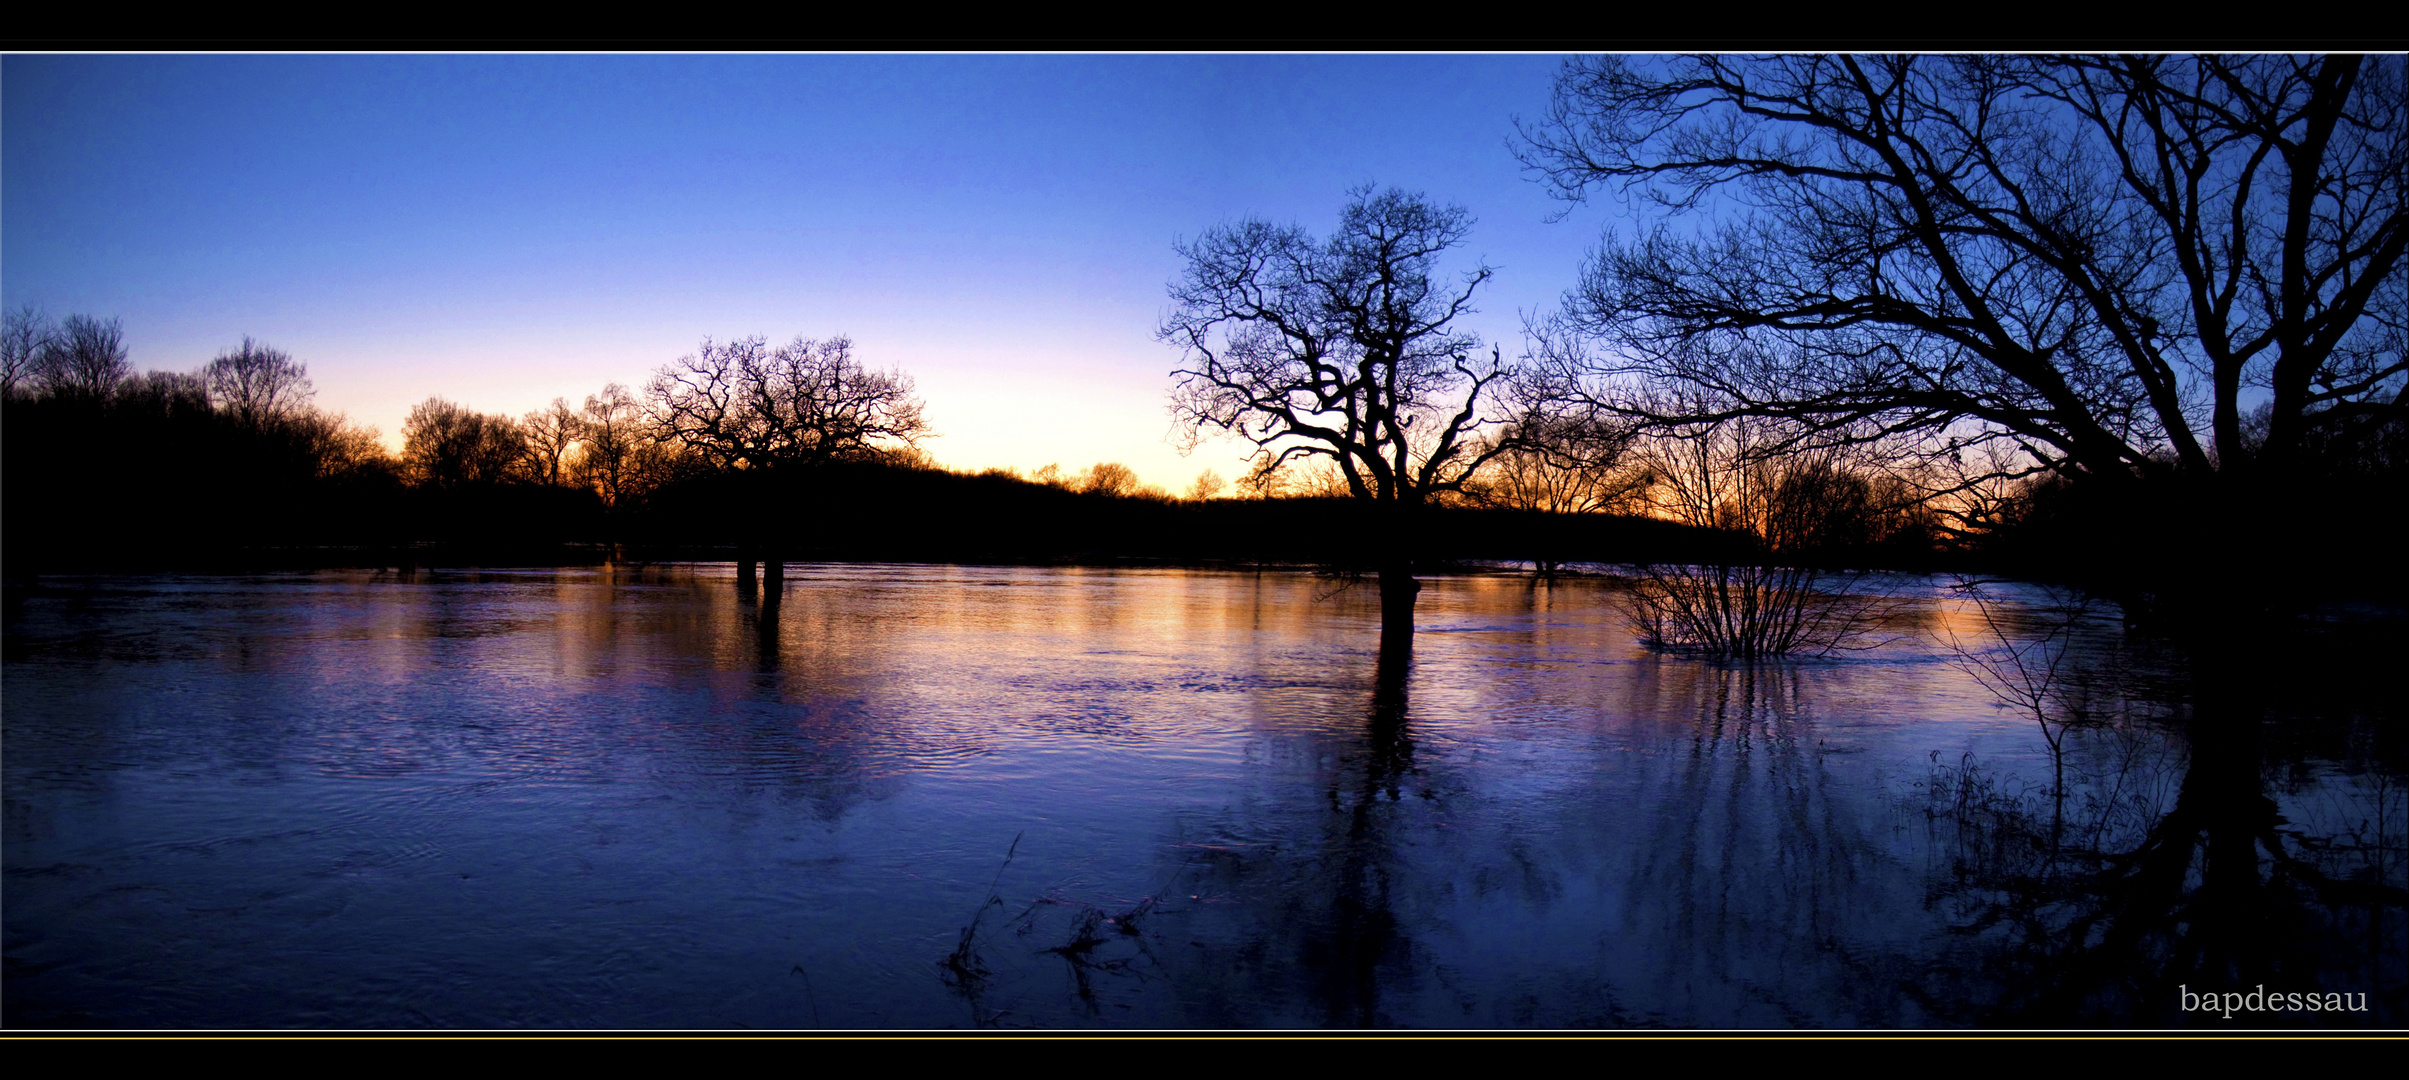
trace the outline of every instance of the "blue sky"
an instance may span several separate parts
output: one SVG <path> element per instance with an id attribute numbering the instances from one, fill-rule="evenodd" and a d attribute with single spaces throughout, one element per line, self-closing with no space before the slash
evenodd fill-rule
<path id="1" fill-rule="evenodd" d="M 1150 481 L 1177 488 L 1207 465 L 1232 476 L 1242 455 L 1227 446 L 1176 456 L 1164 408 L 1175 351 L 1153 340 L 1181 237 L 1254 215 L 1326 231 L 1350 186 L 1375 181 L 1466 206 L 1479 220 L 1460 266 L 1483 258 L 1499 270 L 1473 327 L 1515 353 L 1521 312 L 1552 308 L 1608 220 L 1595 206 L 1551 225 L 1555 205 L 1523 175 L 1507 146 L 1514 117 L 1543 111 L 1557 58 L 1540 56 L 388 56 L 10 56 L 0 61 L 0 295 L 7 305 L 121 317 L 138 368 L 191 369 L 250 334 L 307 361 L 323 403 L 396 437 L 408 406 L 431 395 L 514 416 L 560 395 L 577 401 L 612 380 L 640 387 L 653 369 L 712 337 L 850 334 L 865 362 L 912 373 L 942 434 L 928 449 L 950 466 L 1128 463 Z"/>

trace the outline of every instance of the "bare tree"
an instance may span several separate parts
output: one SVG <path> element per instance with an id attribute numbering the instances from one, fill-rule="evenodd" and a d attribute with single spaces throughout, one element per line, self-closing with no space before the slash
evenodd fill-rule
<path id="1" fill-rule="evenodd" d="M 211 408 L 204 378 L 200 374 L 166 371 L 133 372 L 117 382 L 111 396 L 119 407 L 140 409 L 154 416 L 185 415 L 207 413 Z"/>
<path id="2" fill-rule="evenodd" d="M 758 466 L 767 460 L 765 424 L 747 406 L 746 381 L 764 371 L 766 342 L 757 336 L 720 344 L 706 338 L 696 353 L 678 359 L 657 372 L 648 390 L 654 434 L 661 441 L 677 441 L 722 470 Z"/>
<path id="3" fill-rule="evenodd" d="M 1480 470 L 1462 486 L 1464 500 L 1481 507 L 1547 514 L 1630 513 L 1638 511 L 1641 495 L 1654 480 L 1650 471 L 1628 459 L 1631 432 L 1596 415 L 1532 407 L 1486 437 L 1499 449 Z M 1537 578 L 1552 580 L 1562 568 L 1567 552 L 1543 534 L 1529 538 L 1527 551 Z"/>
<path id="4" fill-rule="evenodd" d="M 1250 460 L 1248 469 L 1236 480 L 1236 486 L 1242 497 L 1258 500 L 1269 500 L 1281 497 L 1283 485 L 1279 467 L 1269 452 L 1259 452 Z"/>
<path id="5" fill-rule="evenodd" d="M 2067 730 L 2102 723 L 2094 704 L 2101 700 L 2117 701 L 2122 695 L 2102 693 L 2078 646 L 2085 628 L 2101 614 L 2096 599 L 2076 589 L 2044 587 L 2038 590 L 2043 601 L 2020 613 L 1985 587 L 2002 584 L 1959 575 L 1951 590 L 1970 607 L 1985 632 L 1971 642 L 1957 632 L 1955 620 L 1944 622 L 1942 635 L 1959 666 L 2002 705 L 2034 719 L 2048 749 L 2053 769 L 2050 851 L 2054 859 L 2062 839 L 2067 795 Z"/>
<path id="6" fill-rule="evenodd" d="M 1186 492 L 1188 500 L 1201 503 L 1217 497 L 1229 487 L 1228 481 L 1215 470 L 1208 468 L 1199 473 Z"/>
<path id="7" fill-rule="evenodd" d="M 1134 470 L 1122 463 L 1098 463 L 1087 470 L 1078 486 L 1084 493 L 1118 497 L 1128 497 L 1138 495 L 1144 487 Z"/>
<path id="8" fill-rule="evenodd" d="M 1266 479 L 1292 460 L 1321 461 L 1335 467 L 1351 496 L 1376 514 L 1360 538 L 1361 553 L 1379 569 L 1385 636 L 1409 641 L 1417 583 L 1411 571 L 1415 513 L 1439 493 L 1456 490 L 1498 446 L 1475 438 L 1494 419 L 1486 393 L 1508 371 L 1496 354 L 1475 360 L 1481 342 L 1456 324 L 1492 271 L 1480 265 L 1450 282 L 1438 260 L 1467 237 L 1472 219 L 1462 208 L 1436 206 L 1417 193 L 1353 190 L 1334 234 L 1319 242 L 1300 229 L 1254 220 L 1215 229 L 1178 248 L 1188 268 L 1169 290 L 1174 306 L 1157 335 L 1183 351 L 1172 397 L 1174 419 L 1196 438 L 1227 432 L 1260 449 L 1257 472 Z"/>
<path id="9" fill-rule="evenodd" d="M 699 350 L 660 369 L 647 390 L 655 438 L 680 445 L 722 470 L 759 476 L 769 472 L 792 473 L 836 460 L 919 460 L 910 454 L 931 432 L 910 378 L 898 372 L 869 371 L 852 357 L 850 340 L 841 336 L 819 341 L 799 337 L 786 346 L 771 350 L 758 335 L 718 345 L 707 339 Z M 755 504 L 735 507 L 739 534 L 737 587 L 748 594 L 753 586 L 754 548 L 768 545 L 768 599 L 775 601 L 784 570 L 779 540 Z M 748 505 L 769 498 L 769 490 L 759 483 L 749 483 Z"/>
<path id="10" fill-rule="evenodd" d="M 201 372 L 211 403 L 243 427 L 257 431 L 294 419 L 302 413 L 315 391 L 304 364 L 294 361 L 290 355 L 246 336 L 239 347 L 217 355 Z"/>
<path id="11" fill-rule="evenodd" d="M 1577 514 L 1628 511 L 1651 481 L 1650 474 L 1627 459 L 1633 435 L 1630 429 L 1594 412 L 1561 412 L 1535 404 L 1487 437 L 1499 448 L 1480 472 L 1464 484 L 1464 495 L 1479 505 L 1540 512 Z"/>
<path id="12" fill-rule="evenodd" d="M 37 383 L 41 365 L 53 345 L 57 329 L 43 313 L 29 304 L 7 312 L 4 325 L 0 327 L 0 398 L 13 398 L 20 388 L 29 388 Z"/>
<path id="13" fill-rule="evenodd" d="M 62 322 L 49 347 L 39 354 L 37 382 L 53 397 L 91 401 L 106 400 L 133 372 L 124 344 L 121 323 L 115 318 L 105 320 L 85 315 L 71 315 Z"/>
<path id="14" fill-rule="evenodd" d="M 480 414 L 441 398 L 431 398 L 413 407 L 405 420 L 403 462 L 411 482 L 440 489 L 500 483 L 510 478 L 525 456 L 525 437 L 507 416 Z"/>
<path id="15" fill-rule="evenodd" d="M 587 396 L 580 416 L 582 447 L 575 470 L 582 482 L 592 487 L 609 507 L 619 507 L 625 499 L 640 492 L 645 474 L 645 452 L 657 445 L 648 435 L 650 422 L 640 401 L 622 384 L 610 383 L 597 395 Z"/>
<path id="16" fill-rule="evenodd" d="M 318 479 L 354 479 L 370 475 L 395 473 L 398 464 L 385 450 L 379 430 L 371 426 L 351 424 L 344 416 L 307 408 L 287 428 L 301 436 Z"/>
<path id="17" fill-rule="evenodd" d="M 1821 654 L 1873 643 L 1869 635 L 1890 606 L 1872 594 L 1864 571 L 1834 569 L 1837 560 L 1862 552 L 1874 530 L 1873 484 L 1853 466 L 1845 449 L 1798 450 L 1778 421 L 1742 416 L 1658 430 L 1632 447 L 1631 456 L 1650 481 L 1640 494 L 1650 514 L 1707 531 L 1716 538 L 1698 551 L 1696 562 L 1642 566 L 1630 593 L 1634 627 L 1650 648 L 1749 660 L 1794 654 Z M 1690 403 L 1689 408 L 1712 412 L 1709 403 Z"/>
<path id="18" fill-rule="evenodd" d="M 750 383 L 754 408 L 765 417 L 774 435 L 771 452 L 778 461 L 809 462 L 877 456 L 885 452 L 917 450 L 920 440 L 931 435 L 911 378 L 899 372 L 868 370 L 852 357 L 852 342 L 842 335 L 821 341 L 799 338 L 771 354 L 770 378 Z"/>
<path id="19" fill-rule="evenodd" d="M 585 436 L 585 423 L 580 413 L 563 398 L 556 397 L 547 407 L 532 411 L 524 416 L 518 426 L 524 437 L 527 468 L 533 479 L 548 486 L 562 486 L 570 453 Z"/>
<path id="20" fill-rule="evenodd" d="M 2252 514 L 2281 488 L 2240 496 L 2242 477 L 2283 474 L 2325 433 L 2371 432 L 2409 416 L 2403 253 L 2409 243 L 2404 62 L 2399 56 L 1999 56 L 1593 58 L 1566 64 L 1549 114 L 1523 128 L 1523 160 L 1560 197 L 1577 202 L 1602 189 L 1710 224 L 1681 232 L 1660 224 L 1627 241 L 1608 238 L 1568 302 L 1570 320 L 1608 347 L 1582 358 L 1592 400 L 1665 426 L 1748 415 L 1789 420 L 1799 445 L 1909 435 L 1932 459 L 1991 461 L 1966 483 L 2045 470 L 2099 485 L 2178 473 L 2218 476 L 2233 513 Z M 1638 391 L 1665 382 L 1713 392 L 1719 414 L 1657 414 Z M 2248 431 L 2247 404 L 2263 394 L 2270 414 L 2257 439 Z"/>
<path id="21" fill-rule="evenodd" d="M 722 468 L 752 470 L 874 456 L 888 451 L 912 448 L 931 433 L 908 375 L 868 370 L 851 356 L 851 341 L 841 336 L 821 341 L 800 338 L 773 350 L 758 336 L 717 344 L 707 339 L 698 351 L 661 369 L 647 391 L 657 436 L 679 442 Z"/>

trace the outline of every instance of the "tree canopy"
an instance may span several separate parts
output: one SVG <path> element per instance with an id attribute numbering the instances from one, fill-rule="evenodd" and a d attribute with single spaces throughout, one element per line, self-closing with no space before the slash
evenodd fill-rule
<path id="1" fill-rule="evenodd" d="M 303 417 L 315 389 L 304 365 L 281 350 L 245 337 L 239 347 L 222 352 L 199 372 L 212 402 L 243 426 L 257 430 Z"/>
<path id="2" fill-rule="evenodd" d="M 1262 451 L 1267 470 L 1297 458 L 1333 464 L 1356 498 L 1412 506 L 1438 492 L 1458 489 L 1496 446 L 1472 438 L 1496 420 L 1485 413 L 1492 385 L 1507 373 L 1495 354 L 1479 360 L 1480 339 L 1456 325 L 1493 271 L 1481 265 L 1450 279 L 1438 260 L 1467 237 L 1472 221 L 1461 207 L 1435 205 L 1417 193 L 1354 189 L 1333 234 L 1319 242 L 1300 228 L 1253 220 L 1211 230 L 1178 249 L 1188 266 L 1169 290 L 1174 306 L 1157 335 L 1182 351 L 1172 398 L 1174 421 L 1197 437 L 1220 431 L 1248 440 Z"/>
<path id="3" fill-rule="evenodd" d="M 1605 191 L 1666 215 L 1632 238 L 1609 237 L 1568 299 L 1566 318 L 1585 346 L 1551 351 L 1571 396 L 1647 425 L 1751 415 L 1791 421 L 1795 444 L 1892 440 L 1942 458 L 1990 445 L 1990 473 L 2048 471 L 2089 481 L 2181 474 L 2233 477 L 2282 471 L 2404 421 L 2404 297 L 2404 126 L 2409 114 L 2399 56 L 2003 57 L 1996 56 L 1590 58 L 1567 63 L 1547 115 L 1521 126 L 1523 160 L 1559 197 L 1576 202 Z"/>
<path id="4" fill-rule="evenodd" d="M 853 358 L 851 340 L 842 336 L 816 341 L 799 337 L 786 346 L 772 348 L 758 335 L 717 344 L 707 338 L 698 350 L 658 371 L 647 393 L 657 437 L 685 445 L 720 468 L 749 470 L 871 456 L 912 448 L 931 433 L 909 375 L 867 369 Z"/>

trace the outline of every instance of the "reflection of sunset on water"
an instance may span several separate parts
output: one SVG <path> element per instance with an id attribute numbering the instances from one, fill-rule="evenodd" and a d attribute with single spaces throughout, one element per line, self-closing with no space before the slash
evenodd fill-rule
<path id="1" fill-rule="evenodd" d="M 1890 645 L 1825 661 L 1723 666 L 1638 649 L 1609 578 L 1433 577 L 1407 667 L 1379 659 L 1377 596 L 1292 572 L 798 564 L 775 604 L 740 596 L 724 563 L 535 572 L 341 573 L 138 583 L 33 598 L 12 631 L 7 690 L 11 950 L 50 974 L 10 978 L 11 1022 L 69 1008 L 131 1024 L 248 1022 L 773 1026 L 950 1026 L 1006 1012 L 1042 1024 L 1228 1025 L 1947 1024 L 1975 1019 L 1903 989 L 1973 961 L 1949 927 L 1975 897 L 1928 902 L 1960 851 L 1928 813 L 1936 783 L 2029 794 L 2049 770 L 2030 718 L 1999 706 L 1933 634 L 1981 628 L 1941 581 L 1892 580 L 1907 605 Z M 2077 730 L 2069 759 L 2117 800 L 2103 843 L 2169 813 L 2185 764 L 2164 703 L 2136 702 L 2115 726 Z M 2331 775 L 2281 793 L 2299 820 L 2339 829 L 2400 792 Z M 1005 904 L 973 935 L 981 981 L 938 978 L 942 960 L 992 880 Z M 1070 963 L 1050 948 L 1085 933 L 1087 915 L 1123 920 Z M 820 989 L 807 1003 L 780 981 L 799 965 Z M 224 976 L 272 992 L 223 994 Z"/>

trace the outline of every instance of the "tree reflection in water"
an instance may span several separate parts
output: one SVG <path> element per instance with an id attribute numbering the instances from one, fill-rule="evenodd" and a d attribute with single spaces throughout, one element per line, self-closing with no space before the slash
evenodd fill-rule
<path id="1" fill-rule="evenodd" d="M 1776 663 L 1705 665 L 1666 660 L 1634 696 L 1633 707 L 1687 720 L 1686 737 L 1658 768 L 1652 831 L 1629 854 L 1630 911 L 1620 927 L 1645 963 L 1632 964 L 1630 998 L 1652 1001 L 1670 1023 L 1706 1016 L 1747 1017 L 1760 1024 L 1900 1023 L 1894 996 L 1882 988 L 1902 946 L 1865 915 L 1893 906 L 1878 895 L 1889 858 L 1879 845 L 1880 823 L 1861 816 L 1850 793 L 1828 775 L 1822 740 L 1795 667 Z"/>
<path id="2" fill-rule="evenodd" d="M 1869 792 L 1851 766 L 1850 725 L 1830 725 L 1834 666 L 1649 659 L 1621 687 L 1590 783 L 1536 800 L 1487 788 L 1446 752 L 1419 762 L 1405 664 L 1385 654 L 1370 681 L 1369 707 L 1352 735 L 1320 732 L 1317 817 L 1275 796 L 1183 839 L 1201 901 L 1165 923 L 1192 940 L 1165 977 L 1182 985 L 1189 1023 L 1375 1025 L 2183 1025 L 2182 988 L 2366 992 L 2371 1012 L 2304 1019 L 2351 1026 L 2390 1025 L 2401 1015 L 2403 795 L 2388 769 L 2370 761 L 2317 822 L 2289 821 L 2267 779 L 2282 769 L 2260 738 L 2272 702 L 2235 655 L 2203 655 L 2169 674 L 2087 631 L 2045 703 L 2054 712 L 2027 736 L 2049 763 L 2038 785 L 2012 762 L 1967 754 L 1912 787 L 1896 776 Z M 2302 707 L 2316 715 L 2355 715 L 2324 701 Z M 2269 1013 L 2257 1025 L 2304 1021 Z"/>
<path id="3" fill-rule="evenodd" d="M 1621 697 L 1570 711 L 1594 726 L 1595 767 L 1544 793 L 1497 785 L 1499 764 L 1416 756 L 1428 719 L 1416 719 L 1408 687 L 1436 685 L 1396 650 L 1381 652 L 1353 730 L 1323 729 L 1296 756 L 1314 760 L 1317 813 L 1294 792 L 1270 792 L 1184 834 L 1197 900 L 1176 914 L 1184 961 L 1166 975 L 1182 983 L 1187 1023 L 1221 1026 L 1579 1026 L 1913 1022 L 1901 1009 L 1896 976 L 1912 968 L 1913 928 L 1883 924 L 1883 913 L 1915 901 L 1899 888 L 1883 822 L 1852 787 L 1823 768 L 1827 749 L 1803 707 L 1795 668 L 1649 659 Z M 1440 711 L 1440 738 L 1460 737 L 1463 718 Z"/>
<path id="4" fill-rule="evenodd" d="M 2151 706 L 2128 697 L 2102 709 L 2109 693 L 2140 681 L 2114 654 L 2071 657 L 2067 683 L 2088 692 L 2043 694 L 2012 704 L 2034 710 L 2050 743 L 2057 780 L 2046 797 L 2010 790 L 1970 760 L 1934 771 L 1927 810 L 1949 857 L 1932 899 L 1978 946 L 1965 969 L 1919 989 L 1927 1001 L 1973 1003 L 1968 1020 L 2024 1025 L 2399 1026 L 2404 1013 L 2409 891 L 2394 883 L 2405 845 L 2402 790 L 2386 769 L 2362 761 L 2341 821 L 2292 822 L 2270 788 L 2270 779 L 2306 765 L 2268 752 L 2267 735 L 2341 715 L 2362 744 L 2372 735 L 2371 717 L 2346 703 L 2298 701 L 2364 680 L 2313 658 L 2339 644 L 2331 634 L 2277 640 L 2202 633 L 2189 642 L 2188 700 Z M 2234 1018 L 2184 1011 L 2183 994 L 2259 990 L 2364 995 L 2365 1012 L 2258 1013 Z"/>
<path id="5" fill-rule="evenodd" d="M 1359 776 L 1333 773 L 1328 791 L 1332 810 L 1344 816 L 1344 839 L 1338 844 L 1326 938 L 1307 944 L 1300 959 L 1316 984 L 1329 1026 L 1365 1027 L 1382 1025 L 1380 986 L 1384 968 L 1396 967 L 1410 959 L 1410 943 L 1401 935 L 1391 904 L 1394 868 L 1391 863 L 1393 817 L 1383 806 L 1397 804 L 1414 769 L 1412 733 L 1409 726 L 1407 682 L 1412 658 L 1411 635 L 1384 635 L 1371 692 Z M 1342 790 L 1351 779 L 1356 787 L 1351 794 Z"/>
<path id="6" fill-rule="evenodd" d="M 1178 842 L 1174 896 L 1150 935 L 1143 926 L 1135 937 L 1152 941 L 1143 967 L 1175 984 L 1186 1024 L 1202 1026 L 1279 1026 L 1380 1027 L 1425 1022 L 1415 1010 L 1417 948 L 1395 909 L 1416 868 L 1399 864 L 1438 796 L 1417 767 L 1409 704 L 1411 637 L 1391 636 L 1376 650 L 1368 680 L 1360 670 L 1326 688 L 1328 706 L 1347 710 L 1309 731 L 1298 755 L 1313 763 L 1312 805 L 1291 801 L 1307 789 L 1278 792 L 1242 820 L 1221 820 Z"/>

